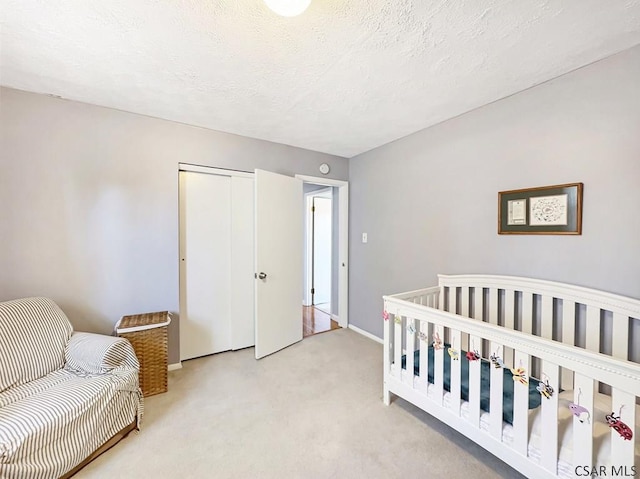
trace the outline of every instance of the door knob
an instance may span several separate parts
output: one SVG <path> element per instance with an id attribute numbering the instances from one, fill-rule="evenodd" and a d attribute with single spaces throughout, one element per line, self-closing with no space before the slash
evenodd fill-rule
<path id="1" fill-rule="evenodd" d="M 263 280 L 267 278 L 267 274 L 263 272 L 260 272 L 258 276 L 259 279 Z"/>

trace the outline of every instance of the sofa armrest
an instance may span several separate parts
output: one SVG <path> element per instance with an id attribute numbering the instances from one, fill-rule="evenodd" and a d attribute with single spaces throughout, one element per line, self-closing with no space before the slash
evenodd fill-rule
<path id="1" fill-rule="evenodd" d="M 80 374 L 106 374 L 118 369 L 139 371 L 139 363 L 132 346 L 126 339 L 98 334 L 82 332 L 74 332 L 71 337 L 65 349 L 65 369 Z"/>

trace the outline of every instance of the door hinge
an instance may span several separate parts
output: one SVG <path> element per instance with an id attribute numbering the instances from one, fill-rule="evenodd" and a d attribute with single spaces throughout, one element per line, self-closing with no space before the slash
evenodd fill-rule
<path id="1" fill-rule="evenodd" d="M 315 212 L 315 208 L 316 210 L 315 206 L 312 206 L 311 211 L 314 212 Z"/>
<path id="2" fill-rule="evenodd" d="M 311 288 L 311 294 L 315 294 L 315 288 Z"/>

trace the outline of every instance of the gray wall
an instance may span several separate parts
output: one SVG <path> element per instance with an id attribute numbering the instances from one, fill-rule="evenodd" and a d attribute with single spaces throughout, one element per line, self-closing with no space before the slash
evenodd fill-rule
<path id="1" fill-rule="evenodd" d="M 382 333 L 382 295 L 435 285 L 437 273 L 484 273 L 522 275 L 577 284 L 640 298 L 640 46 L 615 56 L 369 152 L 350 160 L 350 259 L 350 323 L 381 337 Z M 579 236 L 526 236 L 497 234 L 497 191 L 566 183 L 584 182 L 583 234 Z M 368 244 L 360 243 L 361 232 L 368 232 Z"/>
<path id="2" fill-rule="evenodd" d="M 109 333 L 121 315 L 160 310 L 178 311 L 178 163 L 182 162 L 243 170 L 263 169 L 285 174 L 317 175 L 319 164 L 330 163 L 332 179 L 348 179 L 348 163 L 346 159 L 286 146 L 51 97 L 2 88 L 0 96 L 0 300 L 37 295 L 49 296 L 59 303 L 78 330 Z M 170 330 L 170 363 L 179 361 L 177 323 Z"/>

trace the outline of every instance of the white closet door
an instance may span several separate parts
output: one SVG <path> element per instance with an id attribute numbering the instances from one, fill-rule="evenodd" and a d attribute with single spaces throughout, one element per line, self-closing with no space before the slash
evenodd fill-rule
<path id="1" fill-rule="evenodd" d="M 181 360 L 193 358 L 231 349 L 230 309 L 231 305 L 231 177 L 192 172 L 181 171 L 179 175 L 181 248 L 180 349 Z"/>
<path id="2" fill-rule="evenodd" d="M 231 202 L 232 207 L 231 274 L 231 345 L 234 350 L 253 346 L 255 341 L 254 299 L 254 178 L 234 177 L 232 179 Z"/>
<path id="3" fill-rule="evenodd" d="M 255 234 L 256 260 L 256 323 L 255 355 L 258 359 L 284 348 L 302 339 L 302 317 L 303 237 L 303 211 L 302 180 L 256 169 L 255 176 L 256 195 L 255 200 L 256 226 Z"/>

